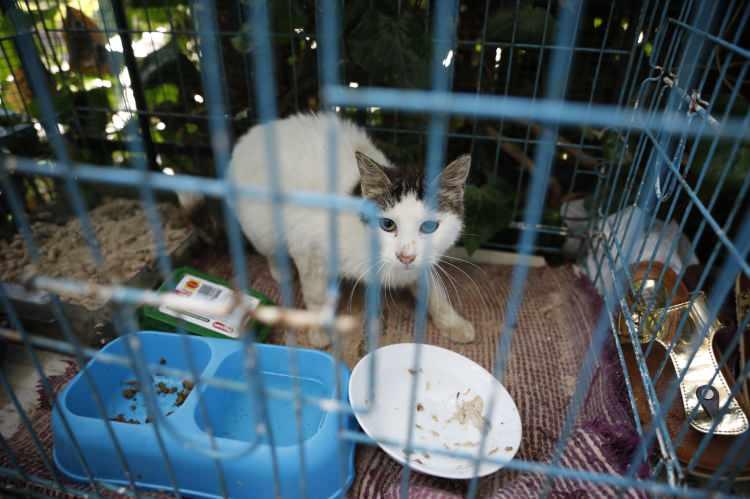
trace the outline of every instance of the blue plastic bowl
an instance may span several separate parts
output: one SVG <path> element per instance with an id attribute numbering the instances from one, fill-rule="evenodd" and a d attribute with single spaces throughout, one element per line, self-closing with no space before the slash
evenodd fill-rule
<path id="1" fill-rule="evenodd" d="M 250 394 L 203 384 L 192 390 L 181 405 L 175 405 L 184 380 L 159 374 L 160 366 L 188 371 L 190 359 L 202 376 L 246 381 L 242 342 L 146 331 L 115 340 L 103 348 L 103 353 L 127 356 L 125 340 L 138 340 L 142 356 L 151 367 L 155 387 L 164 382 L 161 392 L 155 395 L 162 418 L 159 424 L 147 423 L 146 399 L 140 390 L 132 399 L 123 395 L 136 377 L 131 369 L 93 358 L 60 394 L 58 406 L 67 420 L 94 478 L 116 485 L 128 485 L 126 475 L 92 392 L 90 381 L 97 386 L 113 431 L 137 485 L 145 489 L 172 490 L 172 482 L 159 447 L 156 425 L 172 465 L 178 486 L 184 495 L 200 497 L 221 497 L 221 488 L 207 430 L 210 422 L 221 467 L 224 471 L 226 490 L 231 497 L 274 498 L 276 493 L 268 431 L 259 431 L 261 401 Z M 302 408 L 302 427 L 307 495 L 312 498 L 342 498 L 354 478 L 354 444 L 337 438 L 339 419 L 336 413 L 327 413 L 314 403 L 303 403 Z M 280 492 L 284 497 L 299 497 L 301 477 L 299 439 L 292 400 L 268 396 L 266 404 L 277 455 Z M 335 359 L 324 352 L 294 348 L 298 361 L 297 381 L 304 396 L 336 398 Z M 293 349 L 281 346 L 257 344 L 258 361 L 266 389 L 291 391 L 294 377 L 290 374 L 289 357 Z M 87 476 L 57 408 L 53 409 L 54 460 L 59 470 L 72 480 L 88 482 Z M 340 364 L 341 400 L 348 401 L 349 370 Z M 111 421 L 119 415 L 140 424 Z M 196 389 L 201 391 L 205 411 L 198 404 Z M 348 416 L 343 419 L 347 428 L 352 428 L 352 418 Z M 185 337 L 189 342 L 189 355 L 184 347 Z"/>

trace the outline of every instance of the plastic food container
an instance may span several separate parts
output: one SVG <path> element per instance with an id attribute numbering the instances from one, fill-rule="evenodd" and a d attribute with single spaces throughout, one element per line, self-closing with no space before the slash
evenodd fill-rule
<path id="1" fill-rule="evenodd" d="M 212 317 L 205 315 L 175 311 L 163 306 L 159 307 L 147 306 L 141 309 L 140 323 L 143 329 L 175 332 L 179 324 L 188 332 L 201 336 L 224 338 L 238 338 L 244 328 L 249 325 L 255 332 L 257 341 L 265 341 L 271 331 L 268 326 L 252 321 L 247 324 L 240 324 L 240 318 Z M 163 283 L 158 290 L 162 292 L 176 292 L 187 297 L 193 297 L 220 302 L 232 300 L 232 290 L 227 281 L 189 267 L 183 267 L 175 270 L 170 281 Z M 249 290 L 247 300 L 253 306 L 274 304 L 266 295 L 254 290 Z"/>
<path id="2" fill-rule="evenodd" d="M 259 405 L 254 395 L 204 384 L 186 392 L 184 381 L 157 373 L 163 367 L 188 371 L 189 360 L 203 376 L 245 382 L 245 359 L 241 342 L 149 331 L 111 341 L 101 352 L 126 356 L 126 340 L 139 343 L 142 356 L 150 367 L 158 401 L 159 427 L 165 450 L 170 459 L 178 486 L 185 495 L 200 497 L 220 497 L 221 490 L 214 459 L 206 454 L 211 447 L 207 431 L 209 420 L 224 473 L 228 495 L 239 498 L 276 498 L 269 440 L 266 433 L 259 434 L 256 416 Z M 148 421 L 142 392 L 133 383 L 137 376 L 128 368 L 104 362 L 95 357 L 74 377 L 59 395 L 59 408 L 64 414 L 95 478 L 116 485 L 127 485 L 126 476 L 94 399 L 87 377 L 98 386 L 108 418 L 138 487 L 156 490 L 171 490 L 172 484 L 165 461 L 160 451 L 154 424 Z M 305 456 L 307 496 L 318 498 L 343 498 L 354 477 L 354 444 L 337 438 L 340 426 L 338 413 L 326 413 L 317 404 L 306 402 L 302 406 L 302 436 Z M 278 460 L 280 492 L 284 497 L 298 497 L 301 477 L 298 434 L 292 400 L 268 396 L 266 402 Z M 298 361 L 298 380 L 303 396 L 336 398 L 335 372 L 339 372 L 341 400 L 346 402 L 349 371 L 342 363 L 337 370 L 334 358 L 324 352 L 294 348 Z M 289 360 L 292 349 L 281 346 L 257 344 L 258 360 L 266 390 L 291 390 L 293 378 L 290 372 Z M 87 477 L 56 407 L 53 411 L 54 462 L 65 477 L 87 483 Z M 198 406 L 197 391 L 201 392 L 205 412 Z M 352 417 L 343 417 L 343 424 L 351 429 Z M 190 359 L 182 346 L 185 340 L 189 342 Z"/>

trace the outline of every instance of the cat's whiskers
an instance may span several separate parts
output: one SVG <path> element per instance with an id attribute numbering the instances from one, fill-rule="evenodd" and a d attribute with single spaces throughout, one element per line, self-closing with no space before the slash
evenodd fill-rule
<path id="1" fill-rule="evenodd" d="M 377 276 L 384 266 L 386 262 L 381 260 L 374 263 L 367 266 L 367 267 L 359 276 L 355 281 L 353 286 L 350 292 L 348 304 L 348 310 L 351 314 L 351 309 L 353 296 L 355 291 L 359 284 L 366 275 L 370 273 L 373 267 L 378 266 L 374 273 L 375 273 L 377 278 Z M 368 265 L 364 263 L 359 266 Z"/>
<path id="2" fill-rule="evenodd" d="M 429 292 L 436 292 L 440 293 L 443 298 L 453 307 L 453 304 L 449 295 L 448 290 L 442 277 L 431 268 L 430 271 L 430 275 L 432 283 L 433 289 Z"/>
<path id="3" fill-rule="evenodd" d="M 473 277 L 466 272 L 457 265 L 452 263 L 448 261 L 443 261 L 437 265 L 444 264 L 448 265 L 454 268 L 465 276 L 473 286 L 480 300 L 483 307 L 487 308 L 490 307 L 481 291 L 480 287 Z M 447 270 L 443 269 L 445 271 Z"/>
<path id="4" fill-rule="evenodd" d="M 465 263 L 481 271 L 483 270 L 480 266 L 469 260 L 464 258 L 446 255 L 442 255 L 441 258 L 442 259 L 457 261 L 463 263 Z"/>
<path id="5" fill-rule="evenodd" d="M 390 272 L 386 272 L 385 289 L 386 297 L 396 306 L 396 300 L 391 293 L 393 281 L 393 273 L 389 271 Z"/>
<path id="6" fill-rule="evenodd" d="M 459 297 L 459 301 L 462 302 L 461 298 L 460 297 L 461 293 L 459 293 L 458 288 L 458 282 L 456 278 L 452 275 L 445 269 L 441 267 L 437 267 L 444 273 L 446 277 L 452 284 L 456 293 Z"/>
<path id="7" fill-rule="evenodd" d="M 463 304 L 460 294 L 456 285 L 455 279 L 444 269 L 438 265 L 434 265 L 435 270 L 439 273 L 442 273 L 441 280 L 444 284 L 445 289 L 445 296 L 452 305 L 450 298 L 448 289 L 445 285 L 446 281 L 451 285 L 455 293 L 456 298 L 459 303 Z"/>

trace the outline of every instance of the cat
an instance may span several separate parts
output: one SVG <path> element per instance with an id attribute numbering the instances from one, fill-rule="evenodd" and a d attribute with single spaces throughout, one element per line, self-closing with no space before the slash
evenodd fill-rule
<path id="1" fill-rule="evenodd" d="M 436 264 L 444 253 L 455 244 L 463 229 L 464 187 L 471 163 L 469 155 L 463 155 L 446 166 L 438 178 L 437 207 L 433 214 L 429 213 L 423 198 L 425 194 L 424 168 L 395 167 L 374 144 L 362 128 L 334 113 L 295 115 L 251 128 L 236 142 L 227 175 L 237 185 L 270 188 L 266 152 L 265 127 L 273 126 L 278 177 L 282 191 L 328 193 L 329 163 L 328 127 L 335 129 L 338 166 L 336 194 L 360 196 L 370 200 L 379 208 L 378 229 L 380 252 L 376 263 L 377 273 L 383 286 L 416 289 L 420 263 Z M 282 209 L 287 251 L 297 269 L 306 307 L 311 310 L 321 309 L 326 300 L 330 216 L 326 210 L 286 204 Z M 365 278 L 372 265 L 369 242 L 371 229 L 358 214 L 341 211 L 338 218 L 338 277 L 355 280 Z M 244 233 L 259 253 L 267 258 L 273 278 L 281 283 L 281 275 L 274 257 L 278 230 L 270 203 L 241 198 L 237 203 L 237 216 Z M 457 342 L 472 342 L 475 336 L 474 326 L 455 311 L 438 279 L 433 276 L 430 280 L 428 303 L 429 316 L 442 334 Z M 328 336 L 320 330 L 309 330 L 308 339 L 314 347 L 322 348 L 329 344 Z"/>

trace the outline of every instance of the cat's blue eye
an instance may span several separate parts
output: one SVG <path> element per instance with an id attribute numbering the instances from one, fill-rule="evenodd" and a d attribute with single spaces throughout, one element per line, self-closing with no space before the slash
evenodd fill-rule
<path id="1" fill-rule="evenodd" d="M 396 227 L 396 223 L 392 220 L 387 218 L 380 218 L 379 223 L 381 229 L 387 232 L 391 232 L 395 231 Z"/>
<path id="2" fill-rule="evenodd" d="M 421 224 L 420 228 L 420 232 L 421 232 L 425 234 L 430 234 L 436 231 L 439 225 L 439 221 L 426 221 Z"/>

